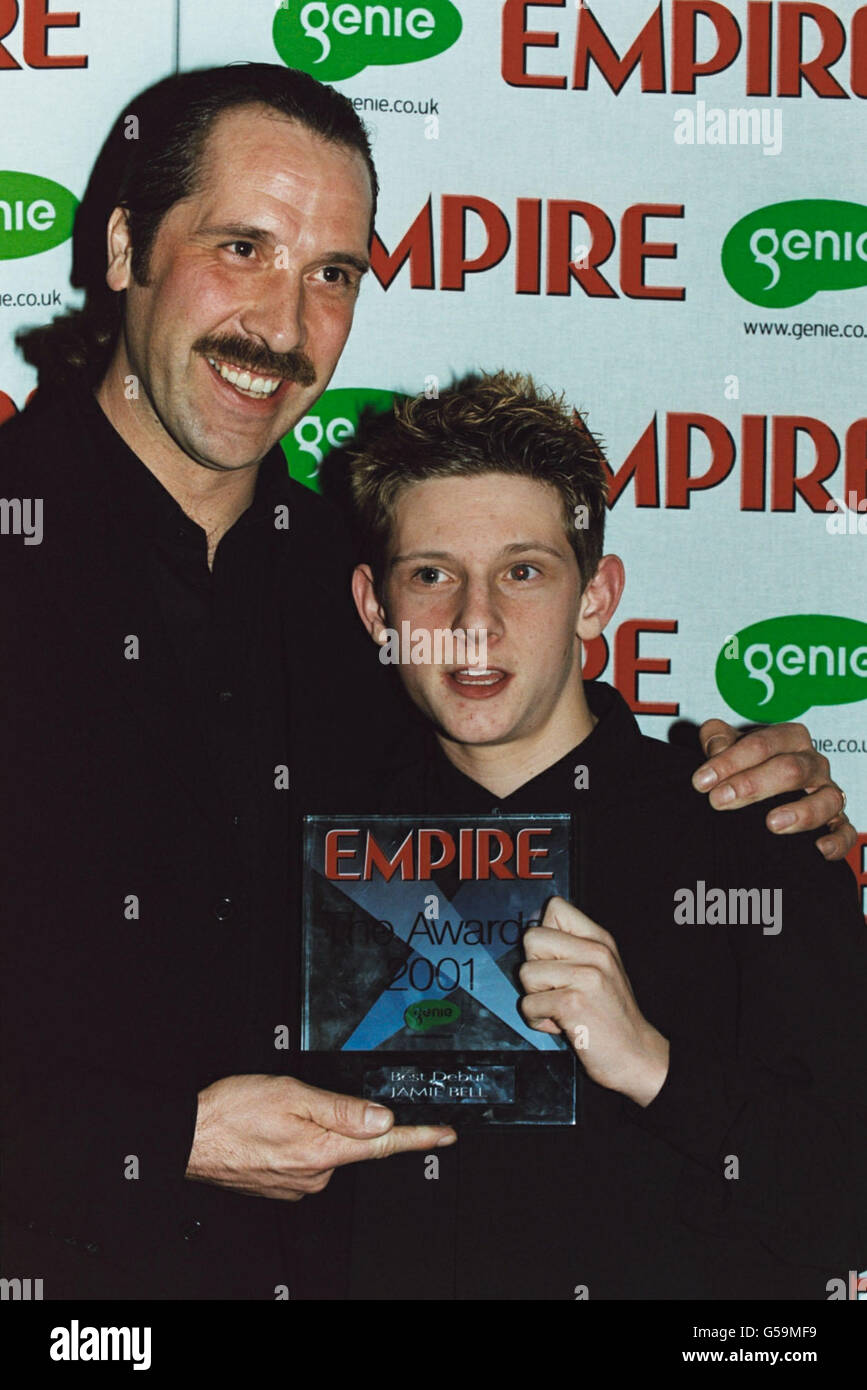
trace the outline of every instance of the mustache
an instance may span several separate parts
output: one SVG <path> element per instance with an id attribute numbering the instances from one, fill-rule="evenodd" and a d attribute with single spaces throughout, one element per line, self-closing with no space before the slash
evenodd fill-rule
<path id="1" fill-rule="evenodd" d="M 291 380 L 306 387 L 315 385 L 316 380 L 316 370 L 310 358 L 298 348 L 284 354 L 276 354 L 263 346 L 238 337 L 211 338 L 203 337 L 193 344 L 193 350 L 217 359 L 226 361 L 259 376 Z"/>

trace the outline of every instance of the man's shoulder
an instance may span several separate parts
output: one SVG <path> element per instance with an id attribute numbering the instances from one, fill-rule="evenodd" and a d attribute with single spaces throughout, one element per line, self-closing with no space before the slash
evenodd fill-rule
<path id="1" fill-rule="evenodd" d="M 43 397 L 41 389 L 24 411 L 8 420 L 0 428 L 0 474 L 5 492 L 22 471 L 28 481 L 38 474 L 44 477 L 46 468 L 52 468 L 61 452 L 73 445 L 76 433 L 76 421 L 65 396 L 52 394 Z"/>

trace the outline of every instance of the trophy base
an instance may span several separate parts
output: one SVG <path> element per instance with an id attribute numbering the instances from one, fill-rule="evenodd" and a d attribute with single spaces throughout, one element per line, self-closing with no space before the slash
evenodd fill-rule
<path id="1" fill-rule="evenodd" d="M 565 1051 L 501 1051 L 458 1051 L 393 1053 L 384 1051 L 306 1054 L 307 1069 L 317 1085 L 377 1102 L 392 1110 L 398 1124 L 449 1124 L 457 1128 L 508 1125 L 575 1125 L 577 1079 L 574 1055 Z"/>

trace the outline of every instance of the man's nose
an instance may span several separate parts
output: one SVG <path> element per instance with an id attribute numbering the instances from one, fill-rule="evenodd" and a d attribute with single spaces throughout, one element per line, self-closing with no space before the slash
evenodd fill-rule
<path id="1" fill-rule="evenodd" d="M 240 325 L 245 333 L 262 341 L 272 352 L 281 353 L 304 348 L 306 335 L 304 289 L 303 282 L 297 273 L 275 265 L 268 275 L 257 280 L 255 296 L 245 307 L 240 317 Z"/>
<path id="2" fill-rule="evenodd" d="M 500 597 L 494 582 L 485 577 L 468 578 L 463 587 L 452 623 L 453 629 L 473 630 L 486 632 L 488 641 L 494 640 L 502 634 L 503 621 Z"/>

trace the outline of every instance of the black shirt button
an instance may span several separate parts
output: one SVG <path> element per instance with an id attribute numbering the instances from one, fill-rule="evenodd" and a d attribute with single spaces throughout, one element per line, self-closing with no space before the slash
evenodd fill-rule
<path id="1" fill-rule="evenodd" d="M 203 1224 L 197 1219 L 194 1218 L 180 1226 L 180 1233 L 184 1241 L 188 1243 L 193 1243 L 199 1238 Z"/>
<path id="2" fill-rule="evenodd" d="M 232 900 L 227 897 L 223 897 L 217 900 L 214 911 L 215 916 L 220 923 L 226 921 L 234 914 L 234 905 Z"/>
<path id="3" fill-rule="evenodd" d="M 85 1251 L 90 1255 L 97 1255 L 100 1251 L 100 1247 L 98 1243 L 94 1242 L 89 1242 L 84 1247 Z"/>
<path id="4" fill-rule="evenodd" d="M 232 816 L 232 824 L 235 826 L 239 826 L 241 823 L 241 819 L 242 819 L 240 815 L 237 814 Z"/>
<path id="5" fill-rule="evenodd" d="M 218 696 L 220 704 L 227 704 L 233 697 L 233 693 L 229 690 L 220 691 Z"/>

